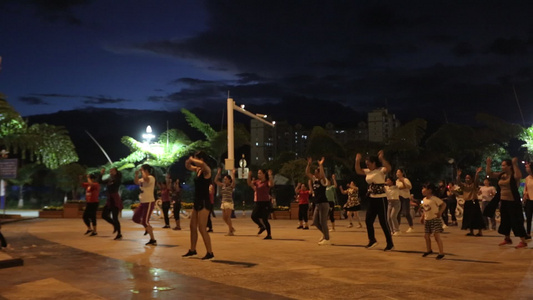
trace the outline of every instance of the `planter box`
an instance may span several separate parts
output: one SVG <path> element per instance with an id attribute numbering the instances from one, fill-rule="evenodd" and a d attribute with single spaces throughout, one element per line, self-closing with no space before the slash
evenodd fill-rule
<path id="1" fill-rule="evenodd" d="M 275 219 L 291 219 L 291 214 L 289 210 L 285 211 L 276 211 L 276 210 L 272 212 L 272 218 Z"/>
<path id="2" fill-rule="evenodd" d="M 77 218 L 80 216 L 79 214 L 82 209 L 85 205 L 85 203 L 83 202 L 74 202 L 72 203 L 66 202 L 63 207 L 64 211 L 63 217 L 66 218 Z"/>
<path id="3" fill-rule="evenodd" d="M 41 210 L 40 212 L 39 210 L 39 218 L 63 218 L 63 211 L 61 210 L 55 210 L 45 211 Z"/>

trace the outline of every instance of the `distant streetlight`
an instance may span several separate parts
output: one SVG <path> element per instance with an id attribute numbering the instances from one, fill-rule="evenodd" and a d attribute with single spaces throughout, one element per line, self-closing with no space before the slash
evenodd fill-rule
<path id="1" fill-rule="evenodd" d="M 144 143 L 149 144 L 154 137 L 155 139 L 155 135 L 152 134 L 152 129 L 150 125 L 149 124 L 146 128 L 146 131 L 143 135 L 142 133 L 143 140 L 144 138 Z"/>

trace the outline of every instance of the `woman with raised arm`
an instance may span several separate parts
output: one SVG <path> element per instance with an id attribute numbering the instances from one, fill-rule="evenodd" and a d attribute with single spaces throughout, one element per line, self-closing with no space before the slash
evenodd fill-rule
<path id="1" fill-rule="evenodd" d="M 149 222 L 155 203 L 154 191 L 155 185 L 155 178 L 152 174 L 154 169 L 148 164 L 143 164 L 140 169 L 141 177 L 139 179 L 139 170 L 136 170 L 134 174 L 134 183 L 140 187 L 140 195 L 139 193 L 140 206 L 136 209 L 132 218 L 134 222 L 142 225 L 145 229 L 145 235 L 147 232 L 150 236 L 150 240 L 145 244 L 148 245 L 156 246 L 157 242 L 154 236 L 153 229 Z"/>
<path id="2" fill-rule="evenodd" d="M 207 163 L 208 156 L 205 152 L 200 151 L 186 160 L 185 165 L 186 169 L 195 173 L 194 181 L 195 185 L 194 202 L 190 222 L 190 248 L 188 252 L 181 257 L 187 258 L 198 255 L 196 249 L 198 237 L 198 232 L 201 235 L 205 245 L 207 253 L 201 260 L 212 260 L 214 257 L 210 237 L 207 231 L 207 221 L 212 209 L 209 193 L 209 187 L 211 183 L 211 169 Z"/>
<path id="3" fill-rule="evenodd" d="M 368 157 L 365 161 L 367 168 L 363 169 L 361 167 L 362 154 L 357 153 L 355 161 L 355 169 L 357 174 L 362 175 L 366 175 L 366 181 L 369 185 L 369 205 L 366 214 L 366 218 L 365 222 L 367 227 L 367 231 L 369 242 L 366 248 L 374 248 L 377 244 L 373 224 L 375 220 L 376 216 L 378 216 L 380 224 L 386 238 L 387 245 L 384 249 L 384 251 L 391 251 L 394 247 L 391 233 L 391 229 L 388 223 L 386 213 L 388 203 L 385 190 L 385 179 L 386 175 L 391 169 L 390 163 L 385 159 L 383 150 L 378 152 L 378 157 L 372 156 Z"/>
<path id="4" fill-rule="evenodd" d="M 511 229 L 516 236 L 520 237 L 521 241 L 516 247 L 518 249 L 527 247 L 526 236 L 526 231 L 524 227 L 524 222 L 523 211 L 518 188 L 522 175 L 518 165 L 518 160 L 515 156 L 512 160 L 503 160 L 501 164 L 501 172 L 492 172 L 491 168 L 492 160 L 489 156 L 486 161 L 486 170 L 487 176 L 494 178 L 498 178 L 498 188 L 500 189 L 495 198 L 499 197 L 500 203 L 500 212 L 501 220 L 498 232 L 505 236 L 504 241 L 499 244 L 501 246 L 513 244 L 510 237 Z"/>
<path id="5" fill-rule="evenodd" d="M 224 221 L 228 226 L 228 232 L 225 236 L 233 236 L 235 231 L 232 225 L 231 214 L 234 209 L 233 192 L 235 188 L 235 170 L 231 170 L 231 175 L 225 174 L 222 181 L 220 181 L 221 171 L 219 167 L 217 174 L 215 178 L 215 182 L 221 189 L 222 199 L 221 204 L 222 216 Z"/>
<path id="6" fill-rule="evenodd" d="M 461 180 L 462 169 L 457 169 L 457 177 L 456 181 L 458 186 L 463 190 L 464 210 L 461 230 L 469 230 L 469 233 L 465 234 L 468 236 L 474 236 L 474 228 L 479 231 L 475 236 L 482 236 L 482 230 L 485 229 L 485 225 L 482 214 L 479 202 L 477 198 L 479 179 L 479 174 L 483 168 L 479 167 L 476 171 L 475 176 L 473 181 L 471 174 L 466 174 L 464 183 Z"/>
<path id="7" fill-rule="evenodd" d="M 268 235 L 263 239 L 268 240 L 272 240 L 271 231 L 271 227 L 268 219 L 270 215 L 272 203 L 270 197 L 270 190 L 274 185 L 273 178 L 273 174 L 271 170 L 266 171 L 260 169 L 257 173 L 258 180 L 252 180 L 252 172 L 250 171 L 247 181 L 248 185 L 254 190 L 254 199 L 255 205 L 251 217 L 254 223 L 258 225 L 259 229 L 258 236 L 266 230 Z"/>
<path id="8" fill-rule="evenodd" d="M 359 194 L 359 190 L 356 184 L 352 180 L 348 185 L 346 191 L 340 185 L 340 190 L 342 194 L 348 195 L 347 201 L 343 207 L 347 214 L 349 222 L 348 228 L 353 228 L 353 215 L 355 215 L 355 218 L 358 223 L 357 228 L 363 228 L 359 216 L 359 212 L 361 209 Z"/>
<path id="9" fill-rule="evenodd" d="M 311 173 L 310 168 L 311 168 L 312 158 L 308 158 L 308 163 L 306 169 L 306 173 L 308 178 L 312 181 L 312 185 L 314 197 L 315 205 L 313 216 L 313 223 L 322 233 L 322 237 L 318 243 L 320 245 L 330 245 L 329 236 L 329 230 L 327 224 L 329 209 L 329 203 L 326 196 L 326 191 L 327 181 L 324 170 L 323 165 L 325 159 L 322 157 L 318 162 L 318 168 L 315 169 L 314 173 Z"/>
<path id="10" fill-rule="evenodd" d="M 309 205 L 309 200 L 310 192 L 306 184 L 302 183 L 298 183 L 296 189 L 295 187 L 295 191 L 297 198 L 299 208 L 298 213 L 299 225 L 296 229 L 302 229 L 307 230 L 309 229 L 308 225 Z"/>

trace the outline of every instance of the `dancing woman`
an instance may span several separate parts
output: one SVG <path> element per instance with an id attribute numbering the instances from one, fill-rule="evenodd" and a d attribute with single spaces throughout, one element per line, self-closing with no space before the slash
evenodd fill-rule
<path id="1" fill-rule="evenodd" d="M 366 175 L 366 181 L 369 185 L 369 206 L 366 213 L 366 218 L 365 222 L 367 227 L 367 231 L 369 242 L 366 248 L 374 248 L 377 244 L 373 224 L 375 220 L 376 216 L 378 216 L 380 224 L 386 238 L 387 245 L 383 251 L 391 251 L 394 247 L 391 232 L 387 219 L 387 207 L 388 203 L 385 191 L 385 175 L 391 170 L 391 166 L 384 156 L 383 150 L 378 152 L 378 157 L 372 156 L 368 157 L 365 161 L 367 168 L 363 169 L 361 167 L 362 154 L 357 153 L 355 163 L 355 169 L 357 174 L 362 175 Z"/>
<path id="2" fill-rule="evenodd" d="M 247 181 L 248 185 L 254 190 L 254 199 L 255 205 L 251 217 L 254 223 L 258 225 L 259 229 L 258 236 L 266 230 L 268 235 L 263 239 L 268 240 L 272 239 L 271 232 L 271 227 L 268 220 L 271 210 L 270 188 L 274 186 L 272 170 L 268 170 L 268 173 L 263 170 L 259 170 L 257 173 L 258 180 L 252 180 L 252 172 L 250 172 Z"/>
<path id="3" fill-rule="evenodd" d="M 485 229 L 485 225 L 482 214 L 478 199 L 477 198 L 478 191 L 479 173 L 482 169 L 481 167 L 476 170 L 476 172 L 474 180 L 472 180 L 472 176 L 468 174 L 465 176 L 465 180 L 463 183 L 461 180 L 461 176 L 462 172 L 460 168 L 457 171 L 457 184 L 463 191 L 464 207 L 463 220 L 461 230 L 469 230 L 469 233 L 465 234 L 468 236 L 474 236 L 474 229 L 478 229 L 478 233 L 475 236 L 482 236 L 482 230 Z"/>
<path id="4" fill-rule="evenodd" d="M 235 231 L 232 225 L 231 214 L 234 209 L 233 192 L 235 188 L 235 170 L 231 170 L 231 175 L 225 174 L 221 183 L 220 179 L 221 173 L 221 169 L 218 169 L 217 174 L 215 178 L 215 183 L 221 188 L 222 200 L 221 204 L 222 216 L 224 221 L 228 226 L 228 231 L 227 236 L 233 236 Z"/>
<path id="5" fill-rule="evenodd" d="M 113 239 L 118 240 L 122 239 L 121 228 L 119 217 L 120 213 L 123 208 L 122 200 L 119 194 L 119 189 L 121 184 L 122 178 L 122 173 L 115 168 L 111 168 L 109 171 L 109 177 L 105 180 L 101 180 L 100 176 L 100 183 L 106 185 L 107 200 L 102 212 L 102 218 L 113 226 L 114 230 L 113 233 L 117 233 L 116 237 Z M 101 175 L 105 174 L 105 170 L 103 167 L 101 170 Z"/>
<path id="6" fill-rule="evenodd" d="M 98 183 L 94 174 L 88 174 L 87 177 L 87 182 L 82 182 L 82 186 L 86 189 L 86 208 L 83 214 L 83 220 L 87 228 L 86 235 L 89 234 L 93 236 L 97 235 L 97 221 L 96 217 L 99 203 L 100 184 Z M 90 228 L 92 223 L 92 229 Z"/>
<path id="7" fill-rule="evenodd" d="M 140 195 L 139 193 L 140 206 L 136 209 L 132 218 L 134 222 L 142 225 L 145 229 L 145 235 L 147 232 L 150 236 L 150 240 L 145 244 L 148 245 L 156 246 L 157 242 L 154 236 L 153 229 L 149 222 L 152 213 L 154 208 L 155 200 L 154 194 L 155 182 L 155 178 L 152 174 L 154 169 L 148 164 L 143 164 L 140 169 L 141 177 L 139 179 L 139 170 L 136 170 L 134 174 L 134 183 L 140 187 Z"/>
<path id="8" fill-rule="evenodd" d="M 330 205 L 327 199 L 326 194 L 327 178 L 326 180 L 323 164 L 325 160 L 323 156 L 319 162 L 318 160 L 318 168 L 315 169 L 314 174 L 310 171 L 312 160 L 311 158 L 308 158 L 308 163 L 306 169 L 306 173 L 309 179 L 312 180 L 313 187 L 314 201 L 315 205 L 313 217 L 313 223 L 322 233 L 322 237 L 318 244 L 321 245 L 330 245 L 329 236 L 329 230 L 327 224 L 328 216 Z"/>
<path id="9" fill-rule="evenodd" d="M 207 252 L 201 260 L 212 260 L 214 257 L 210 237 L 207 231 L 207 221 L 212 209 L 212 204 L 210 200 L 209 189 L 211 182 L 211 169 L 207 163 L 208 157 L 206 153 L 202 151 L 200 151 L 185 161 L 185 167 L 190 171 L 195 172 L 195 192 L 193 209 L 191 214 L 190 227 L 190 250 L 184 255 L 182 257 L 186 258 L 198 255 L 196 249 L 199 232 L 204 242 Z"/>
<path id="10" fill-rule="evenodd" d="M 501 221 L 497 232 L 505 236 L 504 241 L 499 244 L 500 246 L 513 244 L 510 238 L 511 229 L 516 236 L 520 237 L 521 241 L 516 247 L 518 249 L 527 247 L 526 236 L 527 236 L 524 224 L 523 210 L 518 189 L 522 175 L 518 165 L 518 160 L 515 156 L 512 160 L 503 160 L 501 164 L 501 172 L 492 172 L 491 168 L 492 160 L 489 156 L 486 161 L 486 175 L 492 178 L 498 178 L 498 186 L 500 190 L 493 201 L 500 200 L 500 211 Z M 485 212 L 487 215 L 491 213 L 490 209 L 486 208 Z"/>

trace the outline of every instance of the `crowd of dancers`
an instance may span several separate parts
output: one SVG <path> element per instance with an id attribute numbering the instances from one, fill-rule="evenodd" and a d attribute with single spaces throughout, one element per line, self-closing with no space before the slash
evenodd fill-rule
<path id="1" fill-rule="evenodd" d="M 487 157 L 483 185 L 479 186 L 482 167 L 477 168 L 475 174 L 464 174 L 459 168 L 455 182 L 423 183 L 421 191 L 424 197 L 421 203 L 414 203 L 411 194 L 413 186 L 402 169 L 396 170 L 393 178 L 391 165 L 386 159 L 382 150 L 377 155 L 364 158 L 358 153 L 355 158 L 355 173 L 364 177 L 368 185 L 365 222 L 368 240 L 366 248 L 373 248 L 379 245 L 373 225 L 377 216 L 386 243 L 383 251 L 394 250 L 393 237 L 401 235 L 400 227 L 401 211 L 405 216 L 409 225 L 405 233 L 414 232 L 414 222 L 411 207 L 419 204 L 421 222 L 424 226 L 426 250 L 422 256 L 433 255 L 431 236 L 435 238 L 438 248 L 436 259 L 444 258 L 444 247 L 440 235 L 447 226 L 458 226 L 456 215 L 457 199 L 460 191 L 465 202 L 461 229 L 467 230 L 467 236 L 482 236 L 485 229 L 496 229 L 495 211 L 500 210 L 500 225 L 497 231 L 505 237 L 500 246 L 512 244 L 511 231 L 520 239 L 516 249 L 527 248 L 527 241 L 531 239 L 531 224 L 533 213 L 533 175 L 530 163 L 526 164 L 527 176 L 522 200 L 519 190 L 522 175 L 516 158 L 501 161 L 501 172 L 492 172 L 492 159 Z M 325 157 L 315 162 L 309 157 L 305 171 L 309 182 L 296 184 L 295 191 L 299 209 L 297 229 L 308 230 L 310 226 L 315 226 L 321 234 L 318 244 L 322 246 L 330 245 L 330 233 L 335 231 L 334 207 L 337 203 L 337 190 L 348 197 L 342 208 L 351 228 L 355 222 L 358 228 L 363 227 L 359 213 L 361 206 L 360 190 L 353 180 L 344 187 L 338 185 L 335 174 L 327 176 L 324 170 Z M 207 154 L 199 152 L 185 160 L 185 167 L 194 174 L 194 199 L 192 212 L 190 216 L 190 247 L 184 258 L 197 256 L 197 241 L 200 234 L 207 252 L 201 260 L 213 260 L 214 254 L 209 233 L 211 226 L 210 217 L 213 212 L 215 185 L 220 188 L 222 198 L 221 205 L 223 219 L 228 227 L 227 236 L 232 236 L 235 232 L 231 219 L 234 210 L 233 193 L 235 186 L 235 171 L 223 176 L 219 168 L 213 180 Z M 165 182 L 156 183 L 153 167 L 145 163 L 134 174 L 134 183 L 140 187 L 140 205 L 135 209 L 132 220 L 141 225 L 150 238 L 146 245 L 151 246 L 157 245 L 150 219 L 156 201 L 154 192 L 157 186 L 161 197 L 165 228 L 170 229 L 169 210 L 172 205 L 175 224 L 174 230 L 180 230 L 181 189 L 179 180 L 173 181 L 167 173 Z M 97 235 L 96 216 L 100 186 L 105 184 L 107 200 L 101 217 L 113 226 L 116 241 L 122 238 L 119 216 L 122 209 L 122 202 L 118 193 L 122 178 L 121 173 L 115 168 L 111 168 L 107 179 L 102 180 L 102 176 L 88 175 L 82 183 L 86 190 L 87 205 L 83 217 L 87 230 L 84 234 L 92 236 Z M 271 189 L 274 185 L 272 170 L 257 170 L 256 177 L 250 172 L 246 183 L 254 190 L 254 206 L 251 219 L 258 227 L 258 236 L 266 232 L 265 240 L 272 240 L 272 228 L 269 222 L 272 206 Z M 490 177 L 497 180 L 496 188 L 490 185 Z M 308 218 L 311 209 L 312 220 L 310 225 Z M 524 227 L 524 209 L 527 223 Z M 102 168 L 101 175 L 106 173 Z"/>

